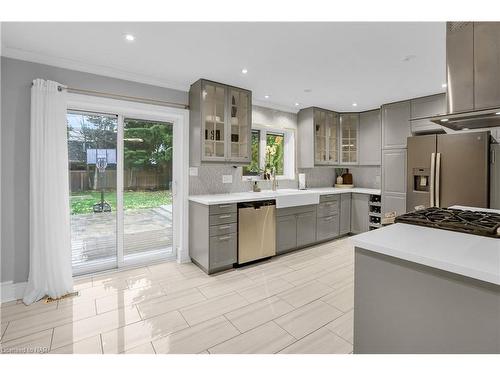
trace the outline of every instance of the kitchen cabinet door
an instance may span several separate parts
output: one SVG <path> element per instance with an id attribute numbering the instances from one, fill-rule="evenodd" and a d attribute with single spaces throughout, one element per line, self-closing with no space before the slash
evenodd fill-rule
<path id="1" fill-rule="evenodd" d="M 358 164 L 358 140 L 359 118 L 359 114 L 348 113 L 340 114 L 340 160 L 341 164 Z"/>
<path id="2" fill-rule="evenodd" d="M 352 193 L 351 198 L 351 233 L 357 234 L 365 232 L 369 230 L 369 195 L 367 194 Z"/>
<path id="3" fill-rule="evenodd" d="M 411 100 L 411 118 L 416 119 L 424 117 L 429 117 L 439 115 L 446 113 L 446 97 L 444 93 L 442 94 L 434 95 Z M 419 120 L 411 120 L 410 124 L 412 133 L 418 133 L 442 130 L 442 126 L 434 123 L 427 118 Z"/>
<path id="4" fill-rule="evenodd" d="M 381 165 L 381 127 L 380 110 L 375 110 L 373 111 L 363 112 L 360 114 L 359 127 L 359 165 Z"/>
<path id="5" fill-rule="evenodd" d="M 315 242 L 316 242 L 316 212 L 312 211 L 306 213 L 298 214 L 296 218 L 297 222 L 297 230 L 296 234 L 297 238 L 296 242 L 298 247 L 306 246 Z"/>
<path id="6" fill-rule="evenodd" d="M 251 92 L 231 87 L 229 89 L 229 98 L 228 108 L 230 108 L 229 119 L 227 140 L 228 148 L 227 154 L 229 155 L 228 160 L 232 162 L 250 162 L 251 148 Z"/>
<path id="7" fill-rule="evenodd" d="M 340 235 L 344 235 L 351 232 L 351 193 L 345 193 L 340 195 Z"/>
<path id="8" fill-rule="evenodd" d="M 276 217 L 276 248 L 277 254 L 283 253 L 290 250 L 297 248 L 297 220 L 296 215 L 289 215 L 287 216 Z"/>
<path id="9" fill-rule="evenodd" d="M 317 220 L 317 237 L 316 235 L 318 241 L 322 241 L 332 239 L 339 236 L 339 227 L 340 223 L 338 213 L 333 215 L 324 217 L 318 217 Z"/>
<path id="10" fill-rule="evenodd" d="M 314 121 L 315 143 L 315 164 L 320 165 L 328 164 L 327 140 L 328 136 L 328 129 L 326 121 L 327 117 L 327 113 L 326 111 L 314 108 Z"/>
<path id="11" fill-rule="evenodd" d="M 384 193 L 402 193 L 406 194 L 407 150 L 405 149 L 396 149 L 392 150 L 382 150 L 382 189 Z"/>
<path id="12" fill-rule="evenodd" d="M 382 218 L 385 213 L 396 212 L 396 215 L 400 215 L 407 212 L 406 205 L 406 194 L 396 193 L 383 193 L 382 198 Z"/>
<path id="13" fill-rule="evenodd" d="M 406 148 L 407 137 L 411 135 L 410 128 L 410 101 L 405 101 L 401 102 L 393 103 L 382 106 L 382 149 Z"/>
<path id="14" fill-rule="evenodd" d="M 204 163 L 227 163 L 244 165 L 249 164 L 251 157 L 252 96 L 251 91 L 201 79 L 191 85 L 189 93 L 190 117 L 189 121 L 190 165 L 199 166 Z"/>
<path id="15" fill-rule="evenodd" d="M 226 92 L 227 88 L 223 85 L 207 82 L 202 82 L 202 135 L 203 141 L 202 156 L 204 161 L 224 161 L 226 158 L 226 145 L 225 141 L 227 133 L 226 120 Z"/>

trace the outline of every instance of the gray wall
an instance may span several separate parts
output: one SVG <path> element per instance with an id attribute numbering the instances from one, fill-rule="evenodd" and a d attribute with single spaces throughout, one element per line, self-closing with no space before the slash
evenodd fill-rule
<path id="1" fill-rule="evenodd" d="M 21 282 L 27 280 L 29 265 L 29 145 L 30 123 L 30 88 L 32 80 L 38 78 L 53 80 L 72 87 L 177 102 L 187 104 L 188 99 L 187 92 L 169 89 L 49 66 L 1 57 L 1 99 L 2 103 L 1 124 L 1 168 L 2 172 L 1 179 L 1 277 L 0 281 L 8 281 Z"/>

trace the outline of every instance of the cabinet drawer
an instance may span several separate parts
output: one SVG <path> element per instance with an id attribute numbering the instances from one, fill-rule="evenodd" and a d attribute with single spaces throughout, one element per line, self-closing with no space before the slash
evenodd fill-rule
<path id="1" fill-rule="evenodd" d="M 215 225 L 225 224 L 232 223 L 236 223 L 237 221 L 237 213 L 235 212 L 233 213 L 222 213 L 214 215 L 210 215 L 209 222 L 210 226 Z"/>
<path id="2" fill-rule="evenodd" d="M 339 210 L 339 202 L 337 201 L 325 201 L 327 202 L 323 202 L 318 205 L 317 214 L 318 217 L 332 216 L 333 215 L 338 214 Z"/>
<path id="3" fill-rule="evenodd" d="M 340 195 L 338 194 L 326 194 L 324 195 L 320 195 L 320 203 L 323 202 L 332 201 L 336 201 L 338 202 L 340 198 L 339 199 Z"/>
<path id="4" fill-rule="evenodd" d="M 237 212 L 237 204 L 233 203 L 235 204 L 224 204 L 210 205 L 209 210 L 210 215 L 218 214 L 223 213 L 228 213 Z"/>
<path id="5" fill-rule="evenodd" d="M 237 233 L 226 234 L 226 235 L 210 237 L 209 262 L 209 271 L 223 267 L 232 265 L 237 262 Z"/>
<path id="6" fill-rule="evenodd" d="M 209 231 L 209 236 L 219 236 L 231 233 L 236 233 L 237 229 L 237 223 L 231 223 L 227 224 L 217 225 L 210 226 Z"/>
<path id="7" fill-rule="evenodd" d="M 339 235 L 339 215 L 332 215 L 327 217 L 317 218 L 317 241 L 321 241 L 333 238 Z"/>
<path id="8" fill-rule="evenodd" d="M 283 216 L 294 215 L 309 212 L 313 212 L 317 209 L 316 208 L 317 205 L 306 205 L 302 206 L 290 207 L 285 208 L 281 208 L 276 210 L 276 216 L 279 217 Z"/>

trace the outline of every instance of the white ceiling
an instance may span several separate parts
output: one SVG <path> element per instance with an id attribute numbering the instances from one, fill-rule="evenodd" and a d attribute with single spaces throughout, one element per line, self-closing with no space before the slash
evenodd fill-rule
<path id="1" fill-rule="evenodd" d="M 2 55 L 46 63 L 59 66 L 185 90 L 200 77 L 251 89 L 256 103 L 294 111 L 312 105 L 342 111 L 374 109 L 384 103 L 445 91 L 441 86 L 445 81 L 445 23 L 414 23 L 201 23 L 116 23 L 2 23 Z M 123 37 L 128 32 L 136 37 L 135 42 L 126 42 Z M 242 67 L 248 69 L 246 76 L 241 73 Z M 294 106 L 295 102 L 301 103 L 299 107 Z"/>

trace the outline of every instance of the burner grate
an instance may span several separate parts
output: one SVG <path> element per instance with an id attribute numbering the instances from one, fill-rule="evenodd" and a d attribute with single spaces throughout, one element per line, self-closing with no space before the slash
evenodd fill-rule
<path id="1" fill-rule="evenodd" d="M 447 209 L 433 207 L 409 213 L 396 217 L 395 222 L 418 225 L 467 233 L 497 238 L 500 238 L 500 214 L 488 212 L 462 210 L 454 209 Z"/>

